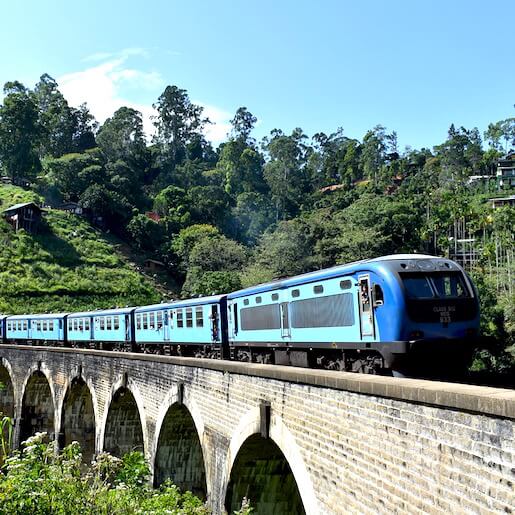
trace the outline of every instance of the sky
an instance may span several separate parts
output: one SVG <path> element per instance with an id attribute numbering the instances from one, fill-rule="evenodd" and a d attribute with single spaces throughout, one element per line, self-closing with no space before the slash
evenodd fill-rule
<path id="1" fill-rule="evenodd" d="M 203 0 L 90 0 L 81 3 L 62 0 L 0 0 L 2 19 L 0 34 L 0 84 L 17 79 L 31 89 L 44 72 L 54 77 L 71 106 L 86 102 L 100 123 L 125 104 L 143 113 L 146 132 L 152 133 L 152 105 L 169 83 L 187 90 L 191 100 L 203 106 L 212 123 L 205 135 L 216 145 L 224 140 L 237 107 L 245 106 L 259 119 L 253 135 L 259 139 L 277 127 L 288 133 L 299 126 L 310 136 L 320 131 L 329 134 L 342 127 L 346 136 L 359 139 L 378 123 L 397 133 L 400 147 L 429 148 L 444 141 L 450 124 L 485 130 L 489 123 L 515 116 L 515 39 L 514 34 L 515 0 L 317 0 Z"/>

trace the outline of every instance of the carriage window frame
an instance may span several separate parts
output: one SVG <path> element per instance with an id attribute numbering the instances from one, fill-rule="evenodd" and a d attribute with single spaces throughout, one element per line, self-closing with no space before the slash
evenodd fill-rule
<path id="1" fill-rule="evenodd" d="M 136 328 L 137 330 L 141 330 L 142 321 L 142 317 L 141 314 L 136 314 Z"/>
<path id="2" fill-rule="evenodd" d="M 193 326 L 193 312 L 192 308 L 186 308 L 186 314 L 185 312 L 186 318 L 186 327 L 188 328 L 192 328 Z"/>
<path id="3" fill-rule="evenodd" d="M 176 312 L 177 328 L 184 328 L 184 313 L 182 308 L 178 309 L 177 310 Z"/>
<path id="4" fill-rule="evenodd" d="M 279 294 L 277 293 L 273 293 L 271 296 L 271 300 L 274 301 L 278 301 L 279 299 Z"/>
<path id="5" fill-rule="evenodd" d="M 314 285 L 313 289 L 313 293 L 316 294 L 322 294 L 324 293 L 324 289 L 323 285 Z"/>
<path id="6" fill-rule="evenodd" d="M 291 296 L 292 298 L 296 298 L 300 297 L 300 291 L 299 289 L 295 289 L 291 291 Z"/>
<path id="7" fill-rule="evenodd" d="M 156 314 L 156 329 L 159 330 L 163 327 L 164 323 L 163 318 L 163 312 L 161 311 L 157 311 Z"/>
<path id="8" fill-rule="evenodd" d="M 196 327 L 202 328 L 204 325 L 203 306 L 199 306 L 195 308 L 195 321 Z"/>
<path id="9" fill-rule="evenodd" d="M 120 316 L 116 315 L 113 318 L 113 326 L 114 330 L 119 330 L 120 326 Z"/>
<path id="10" fill-rule="evenodd" d="M 257 304 L 261 304 L 262 302 L 262 298 L 261 296 L 257 296 L 255 299 L 255 303 Z"/>
<path id="11" fill-rule="evenodd" d="M 341 290 L 347 290 L 352 288 L 352 281 L 349 279 L 344 279 L 346 280 L 341 280 L 339 284 Z"/>

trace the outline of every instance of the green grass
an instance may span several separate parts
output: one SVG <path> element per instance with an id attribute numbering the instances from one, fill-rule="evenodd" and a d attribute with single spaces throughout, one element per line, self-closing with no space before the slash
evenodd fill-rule
<path id="1" fill-rule="evenodd" d="M 2 217 L 0 221 L 0 312 L 11 314 L 61 311 L 66 312 L 159 302 L 161 298 L 154 286 L 132 268 L 117 250 L 115 239 L 107 237 L 80 217 L 56 210 L 48 210 L 43 226 L 37 235 L 31 235 L 22 230 L 16 233 Z M 35 194 L 13 186 L 0 186 L 0 211 L 18 202 L 38 200 Z"/>

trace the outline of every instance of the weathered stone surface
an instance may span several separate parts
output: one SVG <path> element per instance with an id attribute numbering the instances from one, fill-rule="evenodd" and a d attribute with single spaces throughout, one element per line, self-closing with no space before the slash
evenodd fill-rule
<path id="1" fill-rule="evenodd" d="M 95 451 L 115 445 L 122 449 L 141 446 L 152 466 L 157 462 L 157 480 L 175 472 L 186 485 L 206 491 L 209 504 L 220 514 L 228 494 L 247 492 L 245 481 L 250 485 L 249 495 L 259 497 L 262 510 L 272 512 L 271 499 L 276 499 L 276 509 L 287 510 L 281 488 L 291 488 L 291 480 L 279 481 L 280 471 L 291 471 L 307 514 L 354 513 L 509 513 L 515 505 L 515 392 L 462 385 L 256 365 L 156 356 L 30 347 L 0 346 L 2 381 L 11 382 L 15 418 L 18 422 L 36 409 L 33 401 L 22 406 L 24 397 L 42 400 L 37 407 L 39 420 L 53 421 L 53 432 L 77 433 L 77 415 L 89 401 L 83 389 L 86 384 L 92 399 L 86 420 L 95 420 Z M 261 431 L 267 431 L 274 445 L 263 446 L 263 456 L 259 455 Z M 197 450 L 187 453 L 187 444 L 195 445 L 192 428 L 197 432 L 202 459 Z M 80 391 L 69 394 L 78 377 L 82 379 Z M 16 439 L 20 440 L 20 422 L 16 428 Z M 11 402 L 8 393 L 0 401 Z M 269 402 L 270 412 L 260 406 Z"/>

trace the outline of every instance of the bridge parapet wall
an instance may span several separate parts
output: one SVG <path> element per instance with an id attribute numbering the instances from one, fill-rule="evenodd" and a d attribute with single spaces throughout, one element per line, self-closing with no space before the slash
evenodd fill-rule
<path id="1" fill-rule="evenodd" d="M 265 431 L 282 452 L 293 473 L 305 511 L 309 514 L 347 513 L 480 512 L 511 512 L 515 498 L 515 391 L 413 380 L 194 359 L 80 350 L 33 347 L 0 346 L 0 355 L 13 381 L 15 416 L 19 427 L 24 389 L 31 374 L 39 370 L 48 378 L 55 408 L 55 433 L 60 432 L 64 398 L 74 378 L 80 376 L 88 386 L 92 396 L 96 426 L 95 439 L 97 452 L 103 449 L 109 407 L 117 391 L 126 387 L 134 397 L 142 424 L 144 450 L 149 463 L 154 464 L 160 432 L 169 408 L 177 402 L 190 412 L 198 435 L 203 457 L 208 501 L 217 513 L 222 513 L 231 472 L 240 450 L 250 436 Z"/>

